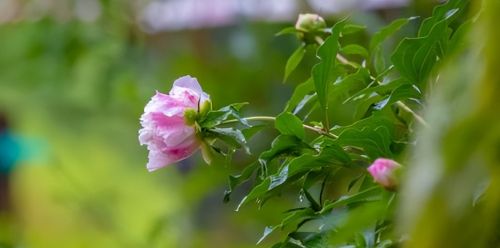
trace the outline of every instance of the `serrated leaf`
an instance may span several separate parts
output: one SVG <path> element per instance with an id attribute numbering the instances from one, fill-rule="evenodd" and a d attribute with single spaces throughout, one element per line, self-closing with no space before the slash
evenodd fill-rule
<path id="1" fill-rule="evenodd" d="M 275 128 L 280 131 L 281 134 L 288 135 L 292 135 L 297 137 L 303 140 L 305 137 L 305 132 L 302 121 L 296 116 L 288 112 L 284 112 L 279 115 L 276 118 L 275 124 Z"/>
<path id="2" fill-rule="evenodd" d="M 286 81 L 289 76 L 296 68 L 302 60 L 305 54 L 306 50 L 304 45 L 300 45 L 289 58 L 286 63 L 284 75 L 283 82 L 287 82 Z"/>
<path id="3" fill-rule="evenodd" d="M 341 52 L 342 54 L 359 55 L 365 58 L 369 58 L 369 54 L 367 50 L 362 46 L 355 44 L 350 44 L 341 48 Z"/>

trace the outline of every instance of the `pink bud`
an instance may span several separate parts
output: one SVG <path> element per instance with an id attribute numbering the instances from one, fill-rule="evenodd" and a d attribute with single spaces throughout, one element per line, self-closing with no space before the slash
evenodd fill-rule
<path id="1" fill-rule="evenodd" d="M 198 106 L 209 100 L 209 96 L 204 92 L 195 77 L 185 76 L 176 80 L 168 95 L 158 92 L 154 95 L 150 101 L 145 107 L 144 112 L 140 119 L 141 124 L 143 128 L 139 130 L 139 140 L 141 145 L 147 145 L 149 152 L 149 161 L 147 164 L 147 170 L 153 171 L 191 156 L 199 147 L 201 143 L 197 137 L 195 128 L 192 122 L 186 121 L 185 113 L 193 110 L 198 111 Z"/>
<path id="2" fill-rule="evenodd" d="M 368 171 L 374 179 L 375 182 L 381 185 L 388 190 L 392 190 L 396 189 L 398 185 L 397 172 L 398 169 L 401 168 L 401 165 L 391 159 L 379 158 L 372 163 L 367 169 Z"/>

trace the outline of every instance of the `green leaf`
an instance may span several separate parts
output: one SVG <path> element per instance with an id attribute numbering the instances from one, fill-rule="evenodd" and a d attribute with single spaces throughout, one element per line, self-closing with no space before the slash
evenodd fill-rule
<path id="1" fill-rule="evenodd" d="M 289 58 L 286 63 L 284 77 L 283 82 L 287 82 L 286 81 L 289 76 L 295 69 L 299 64 L 303 58 L 305 54 L 306 50 L 304 45 L 299 46 Z"/>
<path id="2" fill-rule="evenodd" d="M 244 136 L 247 141 L 251 139 L 254 135 L 261 131 L 264 128 L 268 126 L 266 125 L 255 125 L 241 130 Z"/>
<path id="3" fill-rule="evenodd" d="M 454 51 L 463 49 L 467 43 L 468 39 L 467 40 L 467 35 L 470 31 L 474 23 L 472 20 L 469 20 L 464 23 L 457 28 L 448 44 L 448 49 L 450 52 L 454 52 Z"/>
<path id="4" fill-rule="evenodd" d="M 341 48 L 341 53 L 346 54 L 355 55 L 359 55 L 365 58 L 368 58 L 369 56 L 368 51 L 362 46 L 355 44 L 350 44 Z"/>
<path id="5" fill-rule="evenodd" d="M 244 148 L 245 152 L 249 154 L 250 154 L 250 151 L 247 145 L 247 143 L 245 137 L 241 131 L 237 129 L 231 128 L 211 128 L 207 133 L 212 136 L 223 141 L 227 144 L 234 147 L 239 148 Z"/>
<path id="6" fill-rule="evenodd" d="M 394 90 L 389 97 L 383 100 L 376 104 L 375 108 L 378 109 L 382 109 L 398 101 L 403 100 L 413 100 L 419 103 L 422 96 L 420 91 L 416 85 L 407 84 L 403 84 Z"/>
<path id="7" fill-rule="evenodd" d="M 302 150 L 307 149 L 311 149 L 308 144 L 305 143 L 295 136 L 287 135 L 280 135 L 274 139 L 271 146 L 271 149 L 264 152 L 259 156 L 259 162 L 264 165 L 265 165 L 272 160 L 277 157 L 281 155 L 291 155 L 293 156 L 301 153 Z"/>
<path id="8" fill-rule="evenodd" d="M 209 129 L 219 125 L 226 121 L 230 117 L 236 118 L 239 122 L 248 127 L 250 126 L 246 120 L 242 118 L 240 114 L 240 109 L 245 105 L 249 103 L 236 103 L 224 107 L 218 110 L 213 111 L 209 111 L 207 114 L 199 123 L 201 127 Z"/>
<path id="9" fill-rule="evenodd" d="M 418 37 L 426 36 L 430 34 L 435 25 L 444 20 L 449 23 L 459 16 L 465 9 L 469 1 L 467 0 L 450 0 L 434 8 L 432 16 L 424 20 L 419 29 Z"/>
<path id="10" fill-rule="evenodd" d="M 393 121 L 379 112 L 378 112 L 365 119 L 358 121 L 351 125 L 333 130 L 335 132 L 339 134 L 336 143 L 341 146 L 354 146 L 362 149 L 370 159 L 375 159 L 381 157 L 393 157 L 390 148 L 394 135 L 394 129 L 395 129 Z"/>
<path id="11" fill-rule="evenodd" d="M 278 228 L 278 226 L 273 226 L 275 227 L 269 226 L 267 228 L 266 226 L 262 235 L 259 240 L 258 240 L 256 244 L 258 245 L 259 244 L 269 236 L 272 232 Z"/>
<path id="12" fill-rule="evenodd" d="M 287 34 L 295 34 L 299 32 L 294 28 L 296 27 L 287 27 L 281 30 L 277 33 L 276 32 L 275 36 L 279 36 Z"/>
<path id="13" fill-rule="evenodd" d="M 410 17 L 412 18 L 403 18 L 392 21 L 390 24 L 382 28 L 374 34 L 371 40 L 369 45 L 370 51 L 374 52 L 376 49 L 380 49 L 380 46 L 385 40 L 396 32 L 408 23 L 411 20 L 416 18 L 414 17 Z"/>
<path id="14" fill-rule="evenodd" d="M 336 56 L 339 49 L 339 45 L 338 40 L 340 32 L 345 24 L 345 19 L 336 23 L 332 29 L 332 33 L 324 42 L 318 49 L 317 56 L 321 61 L 313 67 L 312 71 L 312 75 L 314 82 L 315 88 L 320 104 L 325 111 L 328 108 L 327 103 L 327 98 L 329 90 L 330 85 L 334 82 L 339 73 L 337 68 Z"/>
<path id="15" fill-rule="evenodd" d="M 379 193 L 382 189 L 378 186 L 374 186 L 376 187 L 372 187 L 365 190 L 349 196 L 344 196 L 340 198 L 336 201 L 331 203 L 327 203 L 319 213 L 319 214 L 323 214 L 328 213 L 333 209 L 339 207 L 348 205 L 353 203 L 360 202 L 368 201 L 376 199 L 379 199 Z"/>
<path id="16" fill-rule="evenodd" d="M 241 174 L 233 176 L 233 175 L 229 176 L 228 182 L 229 180 L 228 187 L 229 187 L 224 193 L 224 202 L 228 202 L 230 200 L 230 196 L 236 187 L 240 185 L 249 179 L 253 174 L 259 166 L 259 165 L 256 161 L 248 166 L 243 170 Z"/>
<path id="17" fill-rule="evenodd" d="M 366 98 L 374 94 L 375 93 L 379 95 L 384 95 L 389 94 L 395 89 L 406 83 L 408 83 L 407 80 L 403 79 L 399 79 L 393 80 L 389 82 L 382 84 L 379 85 L 374 82 L 364 89 L 354 94 L 343 102 L 345 103 L 361 99 Z M 372 86 L 372 85 L 376 85 L 377 86 Z"/>
<path id="18" fill-rule="evenodd" d="M 320 169 L 323 167 L 328 167 L 345 165 L 347 161 L 351 161 L 349 157 L 341 147 L 331 142 L 327 142 L 319 154 L 314 154 L 306 153 L 290 160 L 276 173 L 266 178 L 258 185 L 253 188 L 248 195 L 243 198 L 238 207 L 239 208 L 248 202 L 265 196 L 267 193 L 289 181 L 293 181 L 297 180 L 308 172 L 313 169 Z"/>
<path id="19" fill-rule="evenodd" d="M 363 31 L 366 29 L 366 26 L 359 25 L 355 24 L 346 24 L 343 28 L 341 33 L 343 34 L 341 35 L 347 35 Z"/>
<path id="20" fill-rule="evenodd" d="M 428 36 L 416 38 L 406 38 L 402 40 L 391 57 L 394 66 L 398 69 L 402 76 L 414 83 L 418 84 L 425 80 L 431 71 L 441 53 L 438 49 L 438 43 L 444 38 L 448 38 L 447 26 L 445 20 L 435 25 L 431 30 Z"/>
<path id="21" fill-rule="evenodd" d="M 420 84 L 425 81 L 432 70 L 437 61 L 441 59 L 448 49 L 448 42 L 452 31 L 448 26 L 452 20 L 461 14 L 469 1 L 461 0 L 451 0 L 446 3 L 435 8 L 433 12 L 433 16 L 424 20 L 419 30 L 417 38 L 405 38 L 398 46 L 396 50 L 391 57 L 393 64 L 400 72 L 402 76 L 408 79 L 413 83 Z"/>
<path id="22" fill-rule="evenodd" d="M 376 72 L 380 73 L 385 70 L 386 64 L 384 54 L 382 47 L 382 43 L 388 38 L 404 26 L 411 20 L 415 18 L 413 17 L 411 18 L 406 18 L 398 19 L 392 22 L 388 25 L 382 28 L 377 32 L 373 36 L 370 42 L 369 49 L 372 54 L 372 60 L 371 60 Z"/>
<path id="23" fill-rule="evenodd" d="M 323 167 L 328 167 L 341 165 L 345 165 L 347 161 L 351 161 L 349 157 L 343 150 L 340 146 L 331 143 L 322 149 L 321 153 L 317 155 L 311 154 L 305 154 L 299 157 L 295 158 L 291 160 L 283 166 L 277 174 L 271 176 L 271 182 L 269 185 L 269 190 L 273 189 L 281 185 L 288 180 L 298 179 L 300 177 L 304 175 L 309 171 L 313 169 L 320 169 Z"/>
<path id="24" fill-rule="evenodd" d="M 366 87 L 370 81 L 369 73 L 367 69 L 360 67 L 354 74 L 350 74 L 339 80 L 333 84 L 332 88 L 329 94 L 329 99 L 335 99 L 341 96 L 346 99 L 350 94 L 352 94 Z"/>
<path id="25" fill-rule="evenodd" d="M 320 248 L 329 247 L 327 236 L 323 233 L 311 232 L 293 232 L 288 236 L 298 241 L 300 246 L 298 247 L 316 248 Z"/>
<path id="26" fill-rule="evenodd" d="M 275 123 L 275 128 L 279 130 L 281 134 L 288 135 L 293 135 L 303 140 L 305 137 L 305 132 L 302 121 L 296 116 L 288 112 L 284 112 L 277 116 Z"/>
<path id="27" fill-rule="evenodd" d="M 310 207 L 315 211 L 319 211 L 321 208 L 317 201 L 314 198 L 309 192 L 307 189 L 303 188 L 302 191 L 306 197 L 306 198 L 310 204 Z"/>
<path id="28" fill-rule="evenodd" d="M 300 84 L 296 87 L 285 108 L 284 112 L 291 112 L 296 115 L 304 108 L 307 106 L 311 106 L 314 107 L 317 102 L 317 96 L 314 90 L 314 83 L 312 78 L 310 78 L 305 82 Z"/>
<path id="29" fill-rule="evenodd" d="M 269 189 L 268 190 L 270 183 L 271 185 L 271 178 L 267 177 L 269 178 L 264 179 L 261 183 L 254 187 L 252 189 L 249 194 L 246 195 L 240 202 L 236 210 L 237 211 L 245 204 L 258 198 L 265 194 Z"/>

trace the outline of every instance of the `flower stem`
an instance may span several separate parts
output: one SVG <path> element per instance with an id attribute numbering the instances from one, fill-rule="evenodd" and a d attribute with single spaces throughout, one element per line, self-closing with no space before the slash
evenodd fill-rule
<path id="1" fill-rule="evenodd" d="M 303 123 L 303 127 L 306 129 L 331 138 L 338 138 L 338 136 L 334 134 L 328 132 L 322 129 L 311 126 L 304 124 Z M 262 121 L 275 122 L 277 118 L 270 116 L 251 116 L 253 117 L 249 117 L 241 118 L 248 121 Z M 220 124 L 224 124 L 235 123 L 239 121 L 240 120 L 235 119 L 231 119 L 231 120 L 224 121 L 224 122 Z"/>

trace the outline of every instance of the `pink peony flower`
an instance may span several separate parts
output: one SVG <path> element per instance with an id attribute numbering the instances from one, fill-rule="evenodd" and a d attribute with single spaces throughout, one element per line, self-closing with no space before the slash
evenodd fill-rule
<path id="1" fill-rule="evenodd" d="M 367 169 L 368 171 L 374 179 L 374 181 L 381 185 L 386 189 L 393 190 L 397 187 L 398 183 L 396 172 L 402 166 L 393 160 L 383 158 L 379 158 L 372 163 Z"/>
<path id="2" fill-rule="evenodd" d="M 144 113 L 140 119 L 141 124 L 143 128 L 139 130 L 139 140 L 141 145 L 147 145 L 149 152 L 149 160 L 147 164 L 147 170 L 153 171 L 191 156 L 200 146 L 200 141 L 197 136 L 193 122 L 184 117 L 186 111 L 198 111 L 199 106 L 209 99 L 209 96 L 203 91 L 196 78 L 189 76 L 183 76 L 175 81 L 168 95 L 158 92 L 152 98 L 149 103 L 145 106 Z"/>

